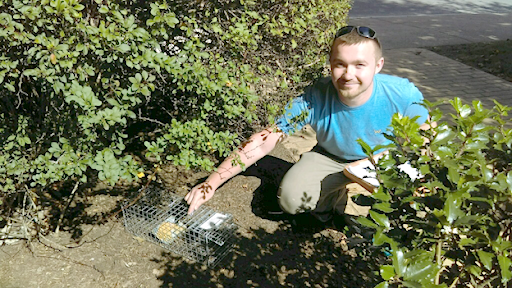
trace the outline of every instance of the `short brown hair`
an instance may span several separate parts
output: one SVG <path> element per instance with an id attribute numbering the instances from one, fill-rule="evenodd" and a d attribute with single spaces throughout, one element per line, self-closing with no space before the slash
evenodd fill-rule
<path id="1" fill-rule="evenodd" d="M 376 38 L 372 39 L 368 38 L 362 36 L 357 33 L 356 29 L 354 29 L 349 33 L 345 34 L 334 39 L 332 44 L 331 47 L 331 51 L 334 44 L 336 40 L 340 39 L 342 45 L 354 45 L 363 43 L 368 42 L 372 42 L 376 44 L 375 47 L 376 47 L 375 52 L 376 60 L 380 59 L 382 56 L 382 47 L 380 41 Z"/>

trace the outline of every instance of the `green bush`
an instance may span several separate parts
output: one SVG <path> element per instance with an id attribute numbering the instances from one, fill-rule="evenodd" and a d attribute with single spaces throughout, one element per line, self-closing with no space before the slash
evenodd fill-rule
<path id="1" fill-rule="evenodd" d="M 121 180 L 132 182 L 147 168 L 130 153 L 142 148 L 151 161 L 166 161 L 189 168 L 213 169 L 215 162 L 224 157 L 256 126 L 267 125 L 261 110 L 277 111 L 271 100 L 276 94 L 287 97 L 296 91 L 276 92 L 275 86 L 287 87 L 292 81 L 299 89 L 322 71 L 330 38 L 338 26 L 342 26 L 349 7 L 346 1 L 167 1 L 61 0 L 15 0 L 0 2 L 0 148 L 0 200 L 16 192 L 39 193 L 54 183 L 70 182 L 85 183 L 92 174 L 113 186 Z M 4 217 L 15 207 L 9 206 L 2 210 Z"/>
<path id="2" fill-rule="evenodd" d="M 474 101 L 472 108 L 456 98 L 450 102 L 456 112 L 451 115 L 451 122 L 440 122 L 442 114 L 435 104 L 425 103 L 430 107 L 432 120 L 438 122 L 438 126 L 420 132 L 417 124 L 406 117 L 395 116 L 392 121 L 393 133 L 387 136 L 393 143 L 387 147 L 390 153 L 377 163 L 377 174 L 381 183 L 378 191 L 372 195 L 374 201 L 369 217 L 358 219 L 362 224 L 375 229 L 374 244 L 392 249 L 391 264 L 381 266 L 381 275 L 384 280 L 378 287 L 508 287 L 512 278 L 512 223 L 511 197 L 512 185 L 512 130 L 505 125 L 509 123 L 508 114 L 509 108 L 497 103 L 492 110 L 484 109 L 479 101 Z M 422 178 L 413 180 L 395 167 L 406 162 L 420 171 Z M 373 152 L 367 145 L 362 145 L 371 156 Z"/>

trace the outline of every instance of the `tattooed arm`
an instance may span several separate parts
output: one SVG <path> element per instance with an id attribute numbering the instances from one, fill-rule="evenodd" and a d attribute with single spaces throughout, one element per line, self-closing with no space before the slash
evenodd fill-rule
<path id="1" fill-rule="evenodd" d="M 189 214 L 196 210 L 204 203 L 212 198 L 217 188 L 221 186 L 225 182 L 239 173 L 243 170 L 238 162 L 243 163 L 245 169 L 267 155 L 278 143 L 284 139 L 285 134 L 276 127 L 271 127 L 253 135 L 246 141 L 242 145 L 220 164 L 216 171 L 211 174 L 205 181 L 192 188 L 190 192 L 184 198 L 190 206 L 188 212 Z"/>

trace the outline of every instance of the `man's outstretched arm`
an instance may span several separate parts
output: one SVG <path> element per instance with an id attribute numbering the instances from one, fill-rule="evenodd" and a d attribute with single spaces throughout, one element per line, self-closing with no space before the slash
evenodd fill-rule
<path id="1" fill-rule="evenodd" d="M 192 188 L 190 192 L 185 197 L 186 202 L 190 205 L 188 211 L 189 215 L 207 201 L 211 199 L 217 189 L 226 181 L 243 171 L 240 162 L 244 164 L 244 169 L 250 166 L 271 152 L 274 147 L 285 137 L 285 134 L 276 127 L 271 127 L 254 134 L 235 151 L 220 164 L 217 168 L 204 182 L 199 184 Z"/>

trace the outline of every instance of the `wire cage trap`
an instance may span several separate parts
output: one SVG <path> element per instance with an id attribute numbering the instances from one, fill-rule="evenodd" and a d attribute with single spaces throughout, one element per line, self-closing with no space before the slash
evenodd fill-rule
<path id="1" fill-rule="evenodd" d="M 187 215 L 188 205 L 183 198 L 167 191 L 148 187 L 143 197 L 133 205 L 123 209 L 124 223 L 125 229 L 136 236 L 144 239 L 191 260 L 203 263 L 210 267 L 217 265 L 232 249 L 234 238 L 234 234 L 238 227 L 233 221 L 232 215 L 225 213 L 219 213 L 203 205 L 191 215 Z"/>

